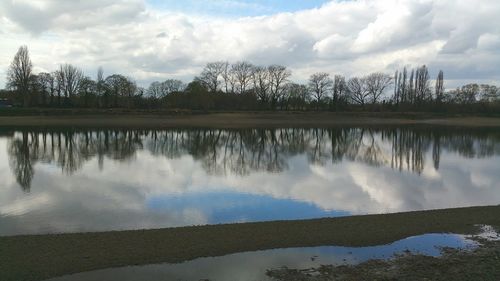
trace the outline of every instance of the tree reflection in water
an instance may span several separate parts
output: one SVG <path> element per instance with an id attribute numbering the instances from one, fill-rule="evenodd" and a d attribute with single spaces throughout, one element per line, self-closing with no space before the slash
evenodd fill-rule
<path id="1" fill-rule="evenodd" d="M 100 169 L 104 169 L 105 158 L 117 161 L 127 161 L 133 158 L 138 150 L 146 150 L 154 155 L 175 159 L 188 154 L 201 163 L 203 168 L 210 174 L 224 175 L 228 174 L 247 175 L 253 172 L 262 171 L 278 173 L 287 169 L 289 158 L 299 155 L 306 155 L 310 164 L 323 165 L 329 162 L 354 161 L 373 166 L 388 166 L 394 169 L 422 174 L 427 152 L 431 151 L 434 169 L 439 169 L 440 156 L 443 150 L 457 153 L 465 158 L 487 157 L 500 154 L 500 132 L 485 129 L 468 131 L 438 128 L 415 128 L 395 128 L 385 129 L 363 128 L 304 129 L 250 129 L 232 130 L 210 129 L 130 130 L 105 130 L 27 131 L 17 132 L 9 138 L 8 150 L 10 167 L 22 189 L 29 192 L 34 173 L 34 166 L 37 162 L 48 163 L 61 168 L 62 172 L 71 175 L 80 169 L 86 161 L 97 157 Z"/>

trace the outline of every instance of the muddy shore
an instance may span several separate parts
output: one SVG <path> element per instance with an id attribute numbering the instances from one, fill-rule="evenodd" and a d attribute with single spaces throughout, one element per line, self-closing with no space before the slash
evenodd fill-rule
<path id="1" fill-rule="evenodd" d="M 294 221 L 281 221 L 186 227 L 150 230 L 116 231 L 92 233 L 58 234 L 0 237 L 0 264 L 1 280 L 39 280 L 74 273 L 105 268 L 168 262 L 180 262 L 200 257 L 217 256 L 246 251 L 293 247 L 307 247 L 328 245 L 349 246 L 367 246 L 385 244 L 408 237 L 428 233 L 450 233 L 471 234 L 477 230 L 476 224 L 500 226 L 500 206 L 488 206 L 391 214 L 373 215 Z"/>

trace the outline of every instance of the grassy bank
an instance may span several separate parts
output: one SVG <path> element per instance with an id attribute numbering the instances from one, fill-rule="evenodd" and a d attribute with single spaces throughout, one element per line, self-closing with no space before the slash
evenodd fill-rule
<path id="1" fill-rule="evenodd" d="M 218 256 L 238 252 L 277 248 L 329 245 L 352 246 L 364 246 L 386 244 L 406 237 L 428 233 L 473 233 L 476 229 L 475 224 L 485 224 L 500 226 L 500 206 L 489 206 L 392 214 L 359 216 L 298 221 L 286 221 L 185 227 L 168 229 L 69 234 L 22 236 L 0 237 L 0 280 L 36 280 L 79 272 L 111 267 L 168 262 L 179 262 L 205 256 Z"/>
<path id="2" fill-rule="evenodd" d="M 392 125 L 396 126 L 407 125 L 429 125 L 475 127 L 500 127 L 500 117 L 454 116 L 419 113 L 394 114 L 382 113 L 336 113 L 288 112 L 246 112 L 224 113 L 179 112 L 170 114 L 163 112 L 123 112 L 106 114 L 102 112 L 82 112 L 74 114 L 69 111 L 61 111 L 56 114 L 24 115 L 0 115 L 0 127 L 76 127 L 109 128 L 153 128 L 157 129 L 164 128 L 188 127 L 223 128 L 284 128 L 288 127 L 321 128 L 344 126 L 383 126 Z"/>

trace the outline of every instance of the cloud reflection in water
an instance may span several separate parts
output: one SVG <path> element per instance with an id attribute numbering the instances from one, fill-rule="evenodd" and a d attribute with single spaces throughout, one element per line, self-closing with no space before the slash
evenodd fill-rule
<path id="1" fill-rule="evenodd" d="M 482 205 L 497 205 L 500 201 L 500 180 L 497 168 L 500 161 L 500 134 L 494 130 L 459 131 L 451 129 L 405 128 L 383 129 L 339 128 L 331 129 L 166 130 L 152 131 L 108 130 L 79 131 L 22 131 L 0 139 L 0 226 L 0 235 L 151 228 L 261 220 L 294 219 Z"/>

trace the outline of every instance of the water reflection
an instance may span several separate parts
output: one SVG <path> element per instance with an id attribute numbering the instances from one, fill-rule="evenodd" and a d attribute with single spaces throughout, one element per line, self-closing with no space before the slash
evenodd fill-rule
<path id="1" fill-rule="evenodd" d="M 0 146 L 0 235 L 57 232 L 92 231 L 162 227 L 229 222 L 295 219 L 481 205 L 495 205 L 500 203 L 500 175 L 498 171 L 500 148 L 500 131 L 479 129 L 469 131 L 438 128 L 404 128 L 264 129 L 227 130 L 208 129 L 138 130 L 73 130 L 1 131 Z"/>
<path id="2" fill-rule="evenodd" d="M 129 281 L 136 280 L 177 280 L 254 281 L 273 280 L 266 276 L 266 270 L 283 267 L 305 269 L 327 264 L 339 265 L 344 264 L 356 264 L 372 259 L 389 259 L 395 255 L 409 252 L 432 256 L 439 256 L 442 247 L 466 249 L 475 247 L 476 243 L 461 235 L 449 234 L 427 234 L 411 237 L 386 245 L 367 247 L 346 247 L 330 246 L 303 248 L 276 249 L 252 252 L 238 253 L 219 257 L 201 258 L 178 264 L 162 264 L 113 268 L 80 273 L 52 279 L 49 281 L 111 280 Z"/>
<path id="3" fill-rule="evenodd" d="M 61 168 L 64 173 L 72 174 L 79 170 L 85 162 L 97 156 L 102 171 L 105 158 L 122 161 L 132 160 L 137 151 L 145 149 L 156 156 L 164 156 L 171 159 L 180 157 L 187 154 L 202 163 L 202 167 L 210 174 L 224 175 L 228 174 L 247 175 L 255 171 L 281 172 L 288 169 L 288 161 L 293 156 L 305 154 L 310 164 L 324 165 L 328 162 L 337 163 L 347 160 L 360 162 L 373 166 L 389 166 L 394 169 L 410 171 L 420 174 L 424 170 L 425 154 L 432 150 L 432 161 L 435 169 L 439 170 L 440 158 L 443 150 L 456 153 L 465 158 L 481 158 L 500 154 L 500 132 L 485 130 L 465 133 L 461 131 L 399 128 L 382 130 L 378 129 L 341 128 L 339 129 L 291 129 L 215 130 L 178 130 L 156 131 L 122 130 L 49 132 L 45 131 L 18 132 L 10 139 L 8 147 L 11 168 L 19 184 L 25 191 L 29 191 L 34 173 L 33 166 L 38 162 L 54 164 Z"/>

